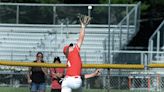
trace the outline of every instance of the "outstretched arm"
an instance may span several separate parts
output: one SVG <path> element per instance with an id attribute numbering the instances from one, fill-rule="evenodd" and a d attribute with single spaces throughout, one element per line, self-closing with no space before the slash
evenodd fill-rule
<path id="1" fill-rule="evenodd" d="M 80 32 L 78 42 L 77 43 L 78 47 L 81 47 L 82 44 L 84 39 L 85 33 L 85 27 L 82 23 L 81 25 Z"/>
<path id="2" fill-rule="evenodd" d="M 96 71 L 90 74 L 86 74 L 84 75 L 85 79 L 91 78 L 97 76 L 101 75 L 100 74 L 100 70 L 98 68 Z"/>
<path id="3" fill-rule="evenodd" d="M 82 16 L 79 18 L 81 26 L 80 31 L 79 38 L 77 42 L 78 47 L 81 47 L 82 44 L 84 39 L 85 33 L 85 28 L 90 21 L 92 19 L 88 16 Z"/>

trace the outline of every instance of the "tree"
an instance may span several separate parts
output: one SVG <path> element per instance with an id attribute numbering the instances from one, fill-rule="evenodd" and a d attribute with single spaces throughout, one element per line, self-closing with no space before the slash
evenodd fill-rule
<path id="1" fill-rule="evenodd" d="M 38 3 L 51 4 L 56 4 L 63 3 L 65 1 L 63 0 L 6 0 L 8 1 L 4 0 L 1 0 L 1 2 L 8 2 L 21 3 Z"/>

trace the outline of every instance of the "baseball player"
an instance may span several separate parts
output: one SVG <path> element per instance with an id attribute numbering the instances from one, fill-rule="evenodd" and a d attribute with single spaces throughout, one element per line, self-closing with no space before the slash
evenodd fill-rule
<path id="1" fill-rule="evenodd" d="M 80 55 L 80 48 L 83 42 L 85 34 L 85 29 L 86 25 L 90 22 L 91 18 L 88 16 L 83 16 L 79 17 L 79 18 L 81 25 L 79 36 L 78 40 L 76 45 L 74 45 L 71 43 L 70 45 L 66 45 L 63 50 L 63 52 L 67 59 L 67 64 L 66 75 L 62 83 L 62 91 L 60 92 L 72 92 L 72 89 L 77 89 L 81 87 L 82 83 L 81 77 L 82 63 Z"/>

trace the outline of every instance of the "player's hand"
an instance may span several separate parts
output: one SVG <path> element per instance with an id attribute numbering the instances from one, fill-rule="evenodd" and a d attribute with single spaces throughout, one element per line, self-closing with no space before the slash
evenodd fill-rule
<path id="1" fill-rule="evenodd" d="M 98 76 L 102 73 L 100 73 L 100 69 L 96 69 L 95 73 L 97 77 Z"/>
<path id="2" fill-rule="evenodd" d="M 90 23 L 91 17 L 89 16 L 83 15 L 79 15 L 79 20 L 81 24 L 81 27 L 85 27 Z"/>

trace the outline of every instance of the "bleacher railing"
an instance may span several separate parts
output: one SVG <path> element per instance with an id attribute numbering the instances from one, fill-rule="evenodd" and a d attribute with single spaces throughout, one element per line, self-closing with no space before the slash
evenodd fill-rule
<path id="1" fill-rule="evenodd" d="M 126 46 L 130 41 L 136 34 L 139 30 L 139 23 L 138 21 L 140 17 L 140 10 L 141 2 L 140 2 L 136 4 L 136 6 L 129 10 L 127 7 L 128 14 L 116 25 L 117 26 L 113 28 L 113 30 L 111 26 L 110 25 L 110 29 L 111 29 L 109 34 L 107 35 L 109 35 L 104 41 L 104 49 L 109 51 L 108 52 L 107 54 L 106 52 L 106 57 L 107 55 L 109 59 L 107 60 L 104 61 L 109 61 L 111 62 L 107 62 L 110 63 L 114 62 L 113 63 L 115 62 L 110 60 L 113 60 L 111 59 L 114 55 L 111 53 L 110 52 L 108 49 L 110 48 L 110 50 L 118 50 L 126 48 Z M 112 19 L 112 15 L 111 18 L 109 19 Z M 115 31 L 117 30 L 118 32 Z M 118 41 L 119 43 L 116 42 Z M 109 54 L 111 55 L 108 55 Z"/>
<path id="2" fill-rule="evenodd" d="M 154 62 L 151 63 L 164 63 L 163 61 L 164 59 L 164 54 L 159 52 L 162 52 L 164 49 L 164 19 L 159 26 L 153 34 L 149 39 L 149 51 L 152 52 L 158 52 L 156 53 L 150 53 L 149 56 L 149 60 Z"/>

